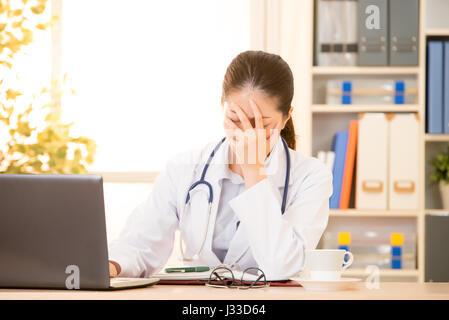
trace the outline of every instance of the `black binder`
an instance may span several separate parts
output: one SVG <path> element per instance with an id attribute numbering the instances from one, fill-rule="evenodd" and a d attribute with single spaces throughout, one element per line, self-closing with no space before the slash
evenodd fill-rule
<path id="1" fill-rule="evenodd" d="M 425 218 L 425 281 L 427 282 L 431 281 L 436 282 L 449 282 L 449 250 L 448 246 L 449 242 L 449 213 L 443 214 L 427 214 Z"/>

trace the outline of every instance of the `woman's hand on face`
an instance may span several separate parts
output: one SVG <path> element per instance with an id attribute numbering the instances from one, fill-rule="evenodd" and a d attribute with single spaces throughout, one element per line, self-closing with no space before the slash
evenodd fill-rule
<path id="1" fill-rule="evenodd" d="M 254 115 L 254 128 L 242 108 L 234 103 L 232 105 L 241 127 L 237 126 L 231 118 L 229 110 L 225 110 L 224 125 L 227 137 L 230 141 L 232 147 L 236 156 L 237 164 L 241 167 L 247 188 L 248 188 L 266 177 L 264 166 L 264 162 L 269 151 L 273 146 L 279 136 L 279 131 L 281 123 L 278 123 L 267 139 L 267 131 L 263 124 L 263 119 L 260 110 L 254 101 L 250 99 L 250 105 Z"/>

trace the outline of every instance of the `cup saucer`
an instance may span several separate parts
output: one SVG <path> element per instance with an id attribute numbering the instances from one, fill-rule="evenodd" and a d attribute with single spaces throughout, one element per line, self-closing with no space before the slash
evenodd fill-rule
<path id="1" fill-rule="evenodd" d="M 318 280 L 302 277 L 300 278 L 294 278 L 294 280 L 302 285 L 306 290 L 317 291 L 332 291 L 345 290 L 349 288 L 357 282 L 362 280 L 358 278 L 352 278 L 342 277 L 337 280 Z"/>

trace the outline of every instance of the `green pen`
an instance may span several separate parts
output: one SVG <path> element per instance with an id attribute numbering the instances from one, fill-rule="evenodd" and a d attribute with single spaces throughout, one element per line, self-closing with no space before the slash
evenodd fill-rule
<path id="1" fill-rule="evenodd" d="M 166 267 L 165 272 L 170 273 L 178 272 L 182 273 L 189 272 L 203 272 L 208 271 L 211 269 L 207 266 L 199 266 L 195 267 L 183 267 L 171 268 L 167 268 Z"/>

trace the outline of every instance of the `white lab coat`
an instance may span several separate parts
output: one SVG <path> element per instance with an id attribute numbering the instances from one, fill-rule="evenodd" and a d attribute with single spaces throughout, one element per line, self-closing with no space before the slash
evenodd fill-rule
<path id="1" fill-rule="evenodd" d="M 286 154 L 280 138 L 271 152 L 269 163 L 266 167 L 268 177 L 237 196 L 228 203 L 240 220 L 240 225 L 230 243 L 224 263 L 228 264 L 237 263 L 241 270 L 250 267 L 258 267 L 264 271 L 268 280 L 283 279 L 296 275 L 304 269 L 304 250 L 316 247 L 328 223 L 329 211 L 329 198 L 332 193 L 332 174 L 326 165 L 316 158 L 302 156 L 299 152 L 289 149 L 291 160 L 291 169 L 286 210 L 281 216 L 281 206 L 285 180 L 286 164 Z M 199 180 L 206 161 L 217 142 L 213 142 L 201 150 L 185 153 L 173 158 L 158 176 L 149 197 L 133 211 L 119 237 L 109 244 L 109 259 L 120 264 L 121 270 L 120 277 L 148 277 L 161 270 L 170 256 L 174 245 L 174 236 L 180 220 L 186 217 L 183 230 L 185 254 L 189 258 L 199 250 L 205 231 L 208 195 L 200 189 L 206 190 L 206 186 L 198 186 L 191 194 L 191 207 L 185 214 L 184 209 L 187 192 L 192 183 Z M 213 187 L 214 198 L 206 241 L 199 259 L 182 265 L 207 265 L 212 267 L 222 263 L 212 251 L 213 233 L 221 189 L 221 185 L 218 181 L 220 170 L 224 170 L 224 161 L 230 146 L 226 140 L 216 154 L 206 174 L 206 179 Z"/>

